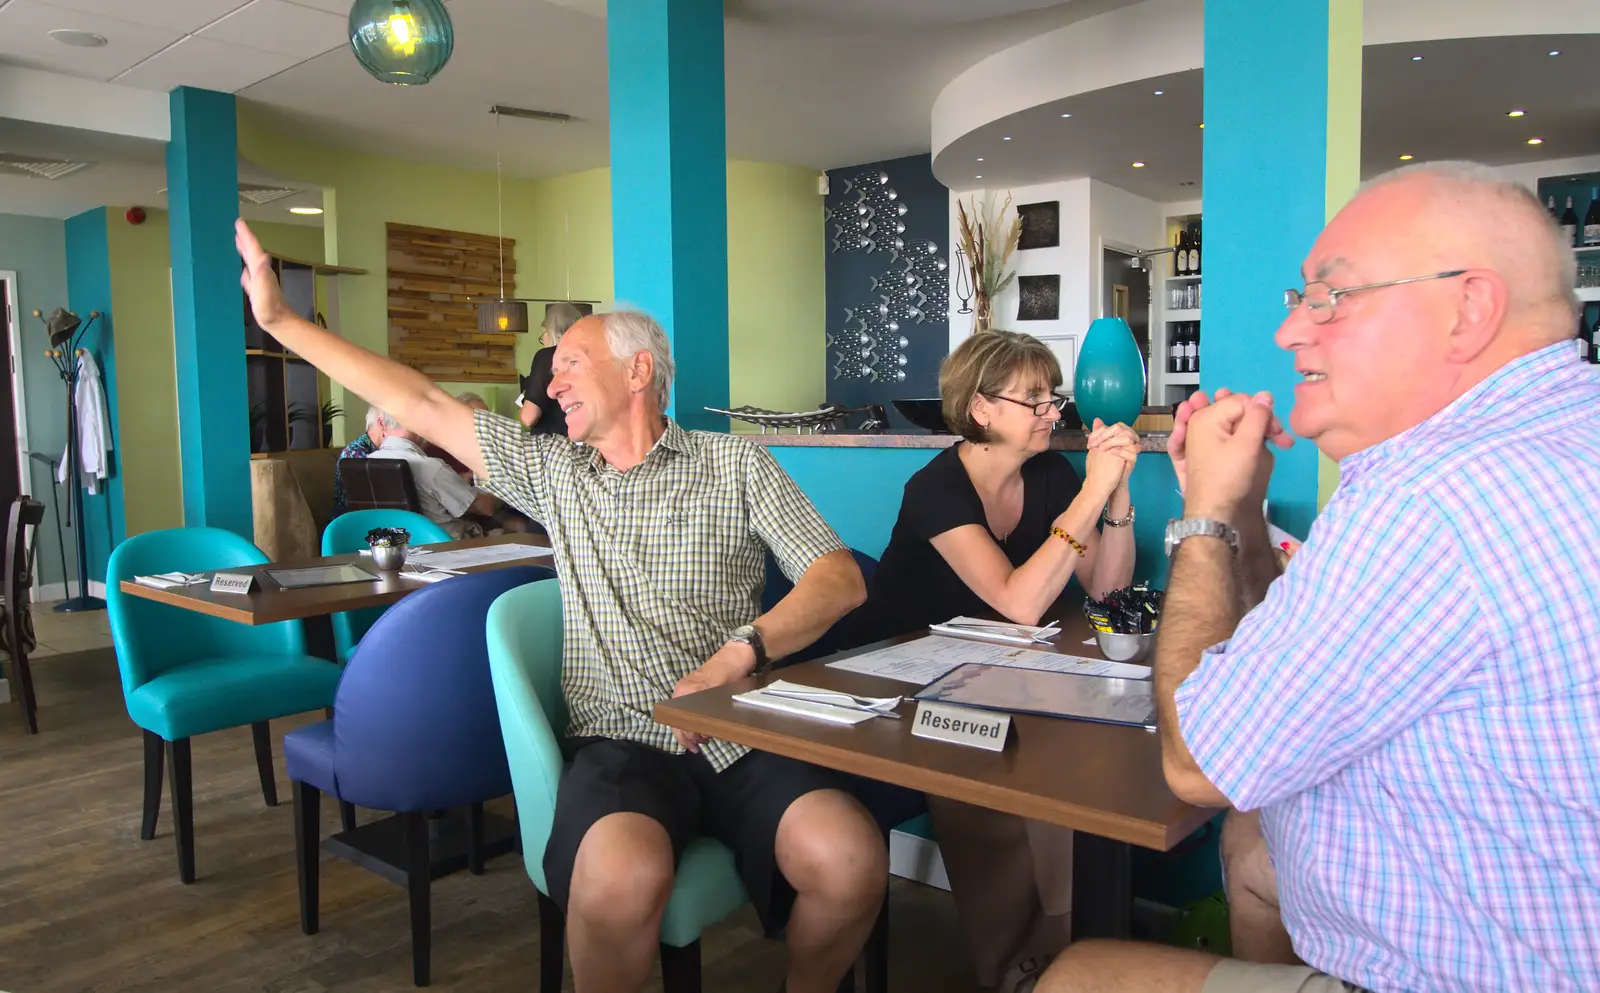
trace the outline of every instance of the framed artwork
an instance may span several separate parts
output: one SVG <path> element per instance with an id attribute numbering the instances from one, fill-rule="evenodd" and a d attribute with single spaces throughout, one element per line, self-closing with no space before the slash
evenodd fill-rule
<path id="1" fill-rule="evenodd" d="M 1019 250 L 1059 247 L 1059 201 L 1019 205 L 1017 209 L 1020 223 Z"/>
<path id="2" fill-rule="evenodd" d="M 1027 275 L 1018 277 L 1019 299 L 1018 321 L 1054 321 L 1059 319 L 1060 289 L 1060 275 Z"/>

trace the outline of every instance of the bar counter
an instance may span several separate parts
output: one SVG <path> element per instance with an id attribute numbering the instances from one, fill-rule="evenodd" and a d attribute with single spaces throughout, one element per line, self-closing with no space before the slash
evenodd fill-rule
<path id="1" fill-rule="evenodd" d="M 839 432 L 795 433 L 791 431 L 783 433 L 738 432 L 744 437 L 770 447 L 822 447 L 913 449 L 940 449 L 948 447 L 960 440 L 958 435 L 920 432 L 889 432 L 875 433 Z M 1088 432 L 1081 430 L 1062 430 L 1052 433 L 1051 450 L 1070 452 L 1087 451 Z M 1169 432 L 1164 431 L 1141 432 L 1141 452 L 1165 454 Z"/>

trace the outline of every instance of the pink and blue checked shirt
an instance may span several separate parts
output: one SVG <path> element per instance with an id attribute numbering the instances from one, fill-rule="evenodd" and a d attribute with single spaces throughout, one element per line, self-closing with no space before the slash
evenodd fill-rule
<path id="1" fill-rule="evenodd" d="M 1600 368 L 1580 363 L 1568 342 L 1519 358 L 1428 421 L 1341 462 L 1341 483 L 1285 574 L 1224 644 L 1211 649 L 1176 694 L 1180 728 L 1201 770 L 1240 810 L 1258 809 L 1278 877 L 1283 917 L 1300 957 L 1317 969 L 1374 990 L 1576 991 L 1600 989 Z"/>

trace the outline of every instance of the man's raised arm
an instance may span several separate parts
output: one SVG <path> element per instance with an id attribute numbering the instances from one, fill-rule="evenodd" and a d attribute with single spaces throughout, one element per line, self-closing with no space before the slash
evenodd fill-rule
<path id="1" fill-rule="evenodd" d="M 422 435 L 460 460 L 479 478 L 489 475 L 475 434 L 473 410 L 440 389 L 423 374 L 359 346 L 296 315 L 284 300 L 269 257 L 243 219 L 236 221 L 236 245 L 244 264 L 240 282 L 249 297 L 256 322 L 289 350 L 371 404 L 388 412 L 408 429 Z"/>

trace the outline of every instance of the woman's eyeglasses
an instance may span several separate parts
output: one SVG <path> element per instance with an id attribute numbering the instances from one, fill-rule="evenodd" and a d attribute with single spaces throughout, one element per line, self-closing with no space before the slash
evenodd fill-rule
<path id="1" fill-rule="evenodd" d="M 1059 412 L 1063 411 L 1066 405 L 1071 402 L 1071 397 L 1053 394 L 1051 399 L 1036 402 L 1019 400 L 999 394 L 989 393 L 979 393 L 992 400 L 1001 400 L 1029 408 L 1038 417 L 1046 417 L 1051 407 Z"/>

